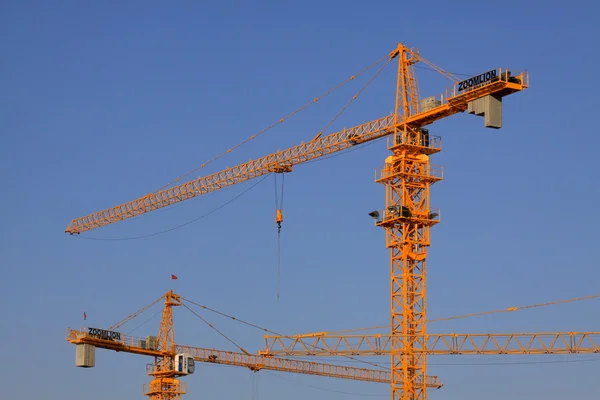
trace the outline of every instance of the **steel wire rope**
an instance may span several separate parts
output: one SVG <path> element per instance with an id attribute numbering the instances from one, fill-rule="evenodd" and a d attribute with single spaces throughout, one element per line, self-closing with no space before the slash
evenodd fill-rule
<path id="1" fill-rule="evenodd" d="M 352 395 L 368 397 L 379 397 L 390 396 L 387 394 L 380 394 L 382 395 L 374 394 L 355 393 L 351 392 L 339 391 L 337 390 L 324 388 L 308 384 L 300 382 L 287 378 L 283 378 L 283 377 L 273 373 L 270 371 L 264 371 L 271 375 L 275 376 L 280 379 L 287 380 L 295 383 L 299 385 L 302 385 L 316 389 L 325 391 L 330 392 L 342 394 Z"/>
<path id="2" fill-rule="evenodd" d="M 341 116 L 350 105 L 350 104 L 354 102 L 362 92 L 366 89 L 391 61 L 390 58 L 367 82 L 342 108 L 325 126 L 313 139 L 313 141 L 319 138 L 327 129 L 332 124 Z M 277 299 L 280 299 L 280 276 L 281 254 L 280 239 L 281 228 L 279 225 L 277 240 Z M 275 194 L 276 208 L 281 210 L 282 213 L 283 211 L 284 178 L 286 173 L 282 173 L 282 183 L 281 204 L 279 204 L 277 193 L 277 180 L 275 174 Z"/>
<path id="3" fill-rule="evenodd" d="M 235 346 L 246 355 L 251 356 L 252 354 L 248 352 L 219 330 L 211 324 L 201 316 L 190 308 L 190 307 L 185 304 L 181 304 L 200 319 L 212 329 L 214 330 L 223 337 Z"/>
<path id="4" fill-rule="evenodd" d="M 130 335 L 135 331 L 149 322 L 161 313 L 163 312 L 163 310 L 159 310 L 153 315 L 145 321 L 130 331 L 126 333 L 126 335 Z"/>
<path id="5" fill-rule="evenodd" d="M 182 300 L 195 305 L 202 308 L 230 319 L 269 333 L 279 336 L 284 336 L 267 328 L 261 327 L 257 325 L 240 319 L 222 312 L 213 309 L 204 305 L 202 305 L 186 298 L 182 297 Z M 377 367 L 386 370 L 390 370 L 390 368 L 385 367 L 379 364 L 373 363 L 366 361 L 357 359 L 354 357 L 343 355 L 339 355 L 339 357 L 342 357 L 362 363 Z M 315 347 L 320 350 L 330 351 L 324 348 L 323 348 Z M 247 352 L 240 347 L 235 345 L 243 351 Z M 183 305 L 187 308 L 191 310 L 187 305 Z"/>
<path id="6" fill-rule="evenodd" d="M 269 176 L 266 174 L 264 178 L 227 202 L 208 213 L 187 222 L 166 230 L 160 231 L 152 234 L 133 237 L 117 238 L 97 238 L 79 235 L 75 235 L 75 237 L 88 240 L 111 241 L 119 241 L 141 239 L 166 233 L 180 228 L 190 224 L 199 220 L 217 211 L 240 197 L 256 186 Z M 364 144 L 358 146 L 319 158 L 304 162 L 303 164 L 309 164 L 322 161 L 347 154 L 367 147 L 385 138 L 384 136 Z M 209 195 L 215 192 L 210 192 Z"/>
<path id="7" fill-rule="evenodd" d="M 171 228 L 150 234 L 133 237 L 117 238 L 96 238 L 79 235 L 76 235 L 76 237 L 89 240 L 110 241 L 123 241 L 128 240 L 141 239 L 150 237 L 155 236 L 173 231 L 195 222 L 208 216 L 228 205 L 242 196 L 248 192 L 259 184 L 267 178 L 270 175 L 268 174 L 264 176 L 264 177 L 236 196 L 212 210 L 196 218 Z"/>
<path id="8" fill-rule="evenodd" d="M 113 241 L 117 241 L 141 239 L 154 236 L 172 231 L 180 228 L 197 221 L 215 212 L 240 197 L 263 180 L 254 185 L 247 190 L 235 197 L 230 201 L 223 204 L 210 212 L 192 220 L 169 229 L 150 234 L 133 237 L 119 238 L 95 238 L 77 235 L 77 237 L 90 240 Z M 359 91 L 325 127 L 325 128 L 318 133 L 317 138 L 335 121 L 360 94 L 381 72 L 389 63 L 392 60 L 388 60 L 380 69 Z M 368 144 L 338 153 L 305 162 L 304 164 L 308 164 L 321 161 L 346 154 L 373 144 L 385 138 L 381 137 L 372 141 Z M 381 62 L 386 57 L 383 57 L 375 63 L 366 68 L 356 75 L 343 82 L 320 97 L 320 99 L 366 71 Z M 358 328 L 355 330 L 349 330 L 347 331 L 365 330 L 382 328 L 388 326 L 377 326 L 368 328 Z M 280 250 L 278 245 L 278 265 L 280 262 Z M 420 67 L 436 72 L 433 68 Z M 280 278 L 280 272 L 278 268 L 278 283 Z M 283 183 L 282 185 L 282 203 L 283 201 Z M 464 74 L 453 73 L 457 75 L 468 75 Z M 312 103 L 308 103 L 305 107 Z M 202 166 L 194 170 L 202 168 Z M 279 296 L 279 288 L 278 290 L 278 298 Z M 345 332 L 343 331 L 335 331 L 338 332 Z M 318 97 L 315 102 L 319 99 Z M 163 187 L 169 186 L 170 184 Z"/>
<path id="9" fill-rule="evenodd" d="M 221 368 L 226 369 L 237 369 L 238 367 L 234 365 L 221 364 L 215 363 L 217 364 L 212 364 L 212 366 Z M 339 392 L 334 390 L 314 386 L 300 382 L 294 382 L 294 383 L 311 387 L 317 389 L 326 391 Z M 345 394 L 350 394 L 360 396 L 389 396 L 387 395 L 374 395 L 358 393 L 342 392 L 341 391 L 338 393 Z M 277 377 L 281 379 L 287 380 L 288 379 L 283 377 L 268 370 L 260 370 L 264 373 L 272 375 Z M 251 373 L 254 375 L 254 371 Z M 277 372 L 283 372 L 282 370 Z M 366 381 L 361 381 L 363 383 Z"/>
<path id="10" fill-rule="evenodd" d="M 214 157 L 205 163 L 185 174 L 178 177 L 172 181 L 156 190 L 155 192 L 162 190 L 178 182 L 182 179 L 198 170 L 203 168 L 220 158 L 245 144 L 263 134 L 269 130 L 282 123 L 296 114 L 322 99 L 369 70 L 389 56 L 386 55 L 349 78 L 330 89 L 320 96 L 317 97 L 291 113 L 290 113 L 267 127 L 231 148 L 220 154 Z M 416 65 L 415 67 L 437 72 L 435 69 Z M 450 73 L 455 75 L 470 76 L 472 75 L 451 72 Z M 385 65 L 392 61 L 390 58 Z"/>
<path id="11" fill-rule="evenodd" d="M 120 327 L 129 321 L 138 316 L 150 308 L 164 298 L 164 296 L 162 296 L 155 300 L 151 303 L 147 305 L 118 322 L 112 325 L 107 329 L 109 330 L 114 330 Z"/>
<path id="12" fill-rule="evenodd" d="M 206 166 L 250 141 L 255 139 L 269 130 L 282 123 L 286 120 L 332 93 L 349 82 L 355 79 L 384 60 L 388 55 L 382 57 L 378 60 L 365 68 L 358 73 L 345 80 L 323 94 L 317 97 L 279 120 L 234 146 L 204 163 L 198 167 L 181 176 L 178 177 L 169 183 L 156 190 L 154 193 L 164 189 L 170 186 L 193 173 Z"/>
<path id="13" fill-rule="evenodd" d="M 487 366 L 510 365 L 527 365 L 550 364 L 568 363 L 587 362 L 595 362 L 600 361 L 600 357 L 596 358 L 591 358 L 580 360 L 565 360 L 543 361 L 534 361 L 512 362 L 502 362 L 494 363 L 490 362 L 486 363 L 428 363 L 428 365 L 443 366 Z"/>
<path id="14" fill-rule="evenodd" d="M 596 358 L 587 358 L 579 360 L 574 359 L 566 360 L 540 361 L 522 361 L 500 362 L 490 362 L 478 363 L 474 362 L 454 363 L 426 363 L 430 366 L 481 366 L 514 365 L 523 365 L 546 364 L 571 363 L 586 362 L 595 362 L 600 361 L 600 355 Z M 322 357 L 316 357 L 310 356 L 315 362 L 325 362 L 330 359 Z M 303 358 L 307 358 L 308 356 L 292 356 L 288 358 L 299 361 L 304 361 Z M 356 364 L 356 361 L 344 361 L 340 360 L 339 363 Z M 463 358 L 469 357 L 468 355 L 454 355 Z M 530 356 L 527 354 L 520 354 L 518 355 L 511 355 L 514 356 Z M 438 357 L 441 355 L 430 355 L 427 357 Z M 473 355 L 471 357 L 479 357 L 482 355 Z M 546 357 L 548 355 L 539 355 L 542 357 Z M 501 355 L 504 359 L 507 355 Z M 385 362 L 389 364 L 389 361 Z"/>
<path id="15" fill-rule="evenodd" d="M 358 97 L 379 75 L 391 61 L 390 59 L 385 63 L 381 67 L 367 82 L 342 108 L 325 126 L 316 136 L 313 140 L 315 140 L 321 136 L 333 122 L 335 122 L 344 111 L 349 107 L 351 103 L 355 101 Z"/>
<path id="16" fill-rule="evenodd" d="M 435 72 L 440 72 L 436 70 L 436 69 L 419 65 L 414 65 L 415 68 L 418 68 L 427 70 Z M 462 76 L 469 77 L 473 76 L 473 74 L 455 73 L 457 72 L 445 71 L 453 75 L 458 75 Z"/>
<path id="17" fill-rule="evenodd" d="M 524 306 L 510 307 L 502 309 L 493 310 L 447 317 L 444 317 L 428 320 L 427 323 L 431 323 L 436 322 L 480 316 L 501 313 L 512 312 L 521 310 L 541 307 L 553 305 L 600 298 L 600 294 L 593 295 L 567 299 L 548 302 L 529 305 Z M 328 331 L 329 334 L 344 333 L 368 330 L 377 329 L 388 328 L 388 325 L 381 325 L 377 326 L 349 329 L 344 330 Z"/>
<path id="18" fill-rule="evenodd" d="M 280 293 L 281 259 L 281 221 L 278 221 L 277 240 L 277 299 L 280 300 Z M 274 173 L 275 195 L 275 199 L 276 211 L 281 211 L 283 214 L 283 203 L 284 187 L 285 173 L 282 173 L 281 198 L 281 201 L 278 198 L 277 173 Z"/>
<path id="19" fill-rule="evenodd" d="M 286 336 L 268 329 L 243 320 L 203 305 L 197 303 L 185 298 L 181 299 L 212 312 L 233 320 L 250 326 L 258 329 L 278 336 L 290 338 L 291 336 Z M 516 310 L 564 303 L 585 300 L 600 297 L 600 294 L 596 295 L 582 297 L 562 300 L 524 306 L 516 308 Z M 509 309 L 503 310 L 495 310 L 488 312 L 476 313 L 458 316 L 435 319 L 428 322 L 435 322 L 441 320 L 459 318 L 463 318 L 482 315 L 498 312 L 504 312 Z M 564 360 L 532 362 L 514 362 L 514 364 L 556 363 L 588 361 L 600 361 L 600 358 L 596 359 L 576 360 Z M 359 363 L 368 363 L 381 368 L 390 369 L 380 364 L 370 363 L 363 360 L 358 360 L 353 357 L 341 355 L 336 355 L 340 357 L 344 357 Z M 460 363 L 456 365 L 492 365 L 513 364 L 509 363 L 499 362 L 500 363 Z M 454 365 L 441 363 L 443 364 L 428 363 L 428 365 Z M 304 356 L 292 356 L 291 359 L 297 359 Z M 316 347 L 314 347 L 320 350 L 329 351 L 328 349 Z"/>
<path id="20" fill-rule="evenodd" d="M 99 240 L 118 241 L 140 239 L 154 236 L 172 231 L 190 224 L 211 214 L 242 195 L 235 197 L 230 201 L 208 213 L 178 226 L 151 234 L 125 238 L 95 238 L 78 235 L 76 236 L 84 239 L 95 240 Z M 347 109 L 352 102 L 356 100 L 361 93 L 366 89 L 392 60 L 388 60 L 351 99 L 326 125 L 317 135 L 313 140 L 321 136 L 330 125 L 337 120 L 342 113 Z M 381 62 L 386 57 L 383 57 L 377 61 L 337 86 L 326 93 L 287 116 L 279 122 L 272 125 L 259 133 L 261 134 L 299 111 L 322 98 L 328 94 L 342 86 Z M 201 166 L 180 177 L 156 191 L 164 189 L 182 178 L 207 165 L 207 162 Z M 235 148 L 256 137 L 257 135 L 256 135 L 239 144 L 233 148 L 212 159 L 211 162 L 229 152 Z M 252 186 L 246 191 L 241 193 L 244 194 L 263 180 L 264 178 L 256 184 Z M 280 251 L 278 245 L 278 261 L 280 258 Z M 356 149 L 354 149 L 342 153 L 347 153 Z M 282 188 L 282 202 L 283 200 L 283 186 Z M 331 158 L 328 156 L 323 159 Z M 314 162 L 318 160 L 310 160 Z"/>

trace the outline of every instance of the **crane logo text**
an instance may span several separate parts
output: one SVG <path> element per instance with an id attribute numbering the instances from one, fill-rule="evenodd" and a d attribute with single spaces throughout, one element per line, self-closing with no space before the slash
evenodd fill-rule
<path id="1" fill-rule="evenodd" d="M 112 340 L 120 340 L 122 335 L 118 332 L 109 331 L 96 328 L 88 328 L 88 334 L 92 336 L 94 336 L 101 339 Z"/>
<path id="2" fill-rule="evenodd" d="M 462 81 L 458 83 L 458 91 L 462 91 L 469 88 L 482 84 L 491 80 L 497 77 L 497 70 L 495 69 L 490 71 L 489 71 Z"/>

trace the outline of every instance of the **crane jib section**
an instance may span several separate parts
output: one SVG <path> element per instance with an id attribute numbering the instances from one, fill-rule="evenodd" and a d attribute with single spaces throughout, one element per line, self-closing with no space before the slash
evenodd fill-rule
<path id="1" fill-rule="evenodd" d="M 435 355 L 497 354 L 581 354 L 600 353 L 600 332 L 561 332 L 557 333 L 516 333 L 494 334 L 428 334 L 425 338 L 426 347 L 414 351 Z M 284 356 L 333 355 L 376 355 L 389 354 L 391 350 L 391 335 L 323 335 L 312 337 L 278 336 L 265 336 L 266 348 L 257 354 L 263 355 Z"/>
<path id="2" fill-rule="evenodd" d="M 330 364 L 238 353 L 229 351 L 176 345 L 176 353 L 189 353 L 196 361 L 246 367 L 254 371 L 268 370 L 297 373 L 345 379 L 385 383 L 390 383 L 391 379 L 390 371 L 334 365 Z M 124 335 L 120 335 L 119 339 L 109 337 L 113 335 L 99 335 L 95 332 L 68 329 L 66 340 L 73 344 L 88 344 L 98 348 L 128 353 L 157 357 L 161 357 L 169 353 L 155 348 L 148 348 L 144 339 Z M 442 382 L 435 376 L 428 376 L 426 382 L 428 387 L 437 389 L 443 386 Z"/>
<path id="3" fill-rule="evenodd" d="M 402 129 L 404 124 L 422 127 L 441 119 L 466 110 L 469 102 L 491 94 L 501 97 L 528 87 L 528 74 L 524 72 L 514 76 L 509 74 L 509 71 L 498 68 L 496 73 L 485 73 L 479 78 L 475 77 L 463 82 L 461 88 L 456 84 L 444 94 L 434 97 L 431 107 L 424 108 L 404 121 L 401 116 L 390 115 L 295 146 L 179 185 L 152 193 L 132 201 L 72 220 L 64 232 L 74 235 L 127 219 L 193 198 L 273 172 L 289 172 L 294 165 L 319 158 L 373 140 L 392 134 Z"/>
<path id="4" fill-rule="evenodd" d="M 387 116 L 370 122 L 337 132 L 327 136 L 257 159 L 248 162 L 177 186 L 150 194 L 136 200 L 73 220 L 65 231 L 72 234 L 79 233 L 125 219 L 130 218 L 229 186 L 249 180 L 285 168 L 327 155 L 350 147 L 360 143 L 376 139 L 389 134 L 393 132 L 394 120 L 393 116 Z"/>
<path id="5" fill-rule="evenodd" d="M 247 366 L 256 371 L 263 369 L 269 370 L 291 372 L 301 372 L 305 374 L 325 376 L 377 382 L 384 383 L 389 383 L 391 379 L 390 372 L 383 370 L 377 370 L 342 366 L 296 360 L 282 359 L 274 357 L 267 357 L 224 351 L 191 347 L 187 346 L 177 346 L 178 352 L 188 353 L 194 357 L 197 361 L 218 363 L 228 365 Z"/>

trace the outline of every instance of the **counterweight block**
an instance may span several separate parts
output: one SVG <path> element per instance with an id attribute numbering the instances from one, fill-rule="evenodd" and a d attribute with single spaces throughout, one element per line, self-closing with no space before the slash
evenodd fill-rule
<path id="1" fill-rule="evenodd" d="M 502 128 L 502 97 L 491 95 L 487 95 L 487 96 L 468 102 L 468 106 L 467 111 L 471 114 L 484 117 L 484 126 L 489 128 L 498 129 Z"/>

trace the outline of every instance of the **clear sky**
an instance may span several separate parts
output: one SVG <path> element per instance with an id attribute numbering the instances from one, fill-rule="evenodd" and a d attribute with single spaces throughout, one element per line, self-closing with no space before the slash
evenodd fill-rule
<path id="1" fill-rule="evenodd" d="M 428 269 L 428 311 L 435 318 L 600 293 L 597 255 L 600 194 L 597 122 L 598 108 L 597 6 L 593 2 L 337 1 L 103 2 L 5 0 L 0 3 L 0 172 L 2 180 L 0 262 L 2 397 L 8 399 L 141 399 L 147 357 L 98 350 L 95 369 L 75 369 L 75 348 L 65 341 L 66 327 L 81 327 L 84 309 L 90 326 L 107 327 L 147 304 L 174 286 L 169 274 L 177 274 L 176 290 L 187 298 L 273 330 L 288 334 L 379 325 L 389 323 L 389 266 L 383 231 L 373 226 L 367 212 L 384 207 L 384 188 L 374 182 L 375 171 L 389 153 L 383 140 L 347 154 L 297 167 L 285 180 L 280 300 L 277 295 L 275 199 L 272 175 L 233 202 L 197 222 L 163 234 L 135 240 L 87 240 L 62 233 L 71 219 L 139 197 L 160 187 L 261 130 L 388 53 L 400 42 L 420 49 L 422 56 L 447 70 L 467 77 L 498 67 L 530 71 L 531 89 L 504 99 L 502 130 L 485 129 L 482 119 L 464 113 L 432 125 L 430 131 L 444 138 L 444 150 L 431 161 L 445 167 L 445 180 L 433 187 L 431 204 L 441 208 L 442 222 L 433 229 Z M 596 400 L 600 358 L 596 355 L 569 356 L 430 356 L 429 374 L 440 376 L 446 386 L 430 393 L 430 399 Z M 389 397 L 389 386 L 264 371 L 255 374 L 244 368 L 200 365 L 195 375 L 187 378 L 190 399 L 327 399 Z M 517 332 L 598 330 L 598 299 L 590 301 L 429 325 L 430 332 Z M 313 138 L 364 83 L 362 78 L 192 176 L 206 174 Z M 253 181 L 135 219 L 85 233 L 87 238 L 122 239 L 164 231 L 208 213 L 251 187 Z M 351 126 L 389 114 L 393 110 L 394 72 L 390 66 L 327 131 Z M 237 350 L 184 308 L 175 313 L 177 342 L 198 346 Z M 243 348 L 253 352 L 261 349 L 263 333 L 200 310 L 200 314 Z M 451 82 L 434 72 L 420 67 L 417 71 L 422 96 L 441 93 Z M 158 317 L 135 329 L 160 309 L 154 309 L 122 328 L 140 337 L 156 333 Z M 350 360 L 323 356 L 320 361 L 344 364 Z M 372 359 L 385 365 L 387 357 Z"/>

